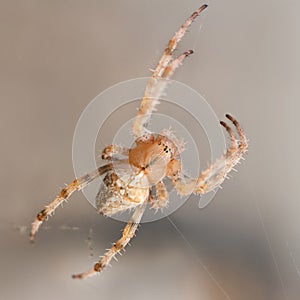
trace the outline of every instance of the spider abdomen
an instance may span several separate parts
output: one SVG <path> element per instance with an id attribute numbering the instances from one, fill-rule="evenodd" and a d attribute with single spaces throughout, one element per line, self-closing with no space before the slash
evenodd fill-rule
<path id="1" fill-rule="evenodd" d="M 124 170 L 120 170 L 120 175 L 113 172 L 106 175 L 96 197 L 96 204 L 98 212 L 104 215 L 109 216 L 125 210 L 131 209 L 141 204 L 148 199 L 149 195 L 149 185 L 146 176 L 141 176 L 138 178 L 132 174 L 124 173 L 123 174 Z"/>

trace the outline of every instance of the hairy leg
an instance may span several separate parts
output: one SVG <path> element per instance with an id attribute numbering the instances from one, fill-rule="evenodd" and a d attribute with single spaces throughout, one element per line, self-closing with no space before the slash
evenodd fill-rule
<path id="1" fill-rule="evenodd" d="M 71 196 L 75 191 L 79 191 L 85 187 L 96 178 L 102 175 L 112 169 L 113 169 L 113 164 L 108 164 L 98 168 L 94 171 L 74 180 L 74 181 L 61 190 L 57 197 L 48 205 L 44 207 L 44 209 L 39 212 L 35 220 L 32 224 L 30 235 L 30 241 L 33 242 L 35 235 L 40 227 L 47 217 L 51 215 L 60 204 Z"/>
<path id="2" fill-rule="evenodd" d="M 159 77 L 163 74 L 164 70 L 169 63 L 172 59 L 172 55 L 173 53 L 176 49 L 178 44 L 184 36 L 186 34 L 187 30 L 192 23 L 198 16 L 207 6 L 208 5 L 204 4 L 195 11 L 185 22 L 175 34 L 169 41 L 167 46 L 164 51 L 156 68 L 153 73 L 152 77 Z"/>
<path id="3" fill-rule="evenodd" d="M 237 141 L 232 130 L 225 122 L 221 121 L 221 125 L 225 128 L 230 138 L 231 144 L 225 154 L 221 157 L 214 163 L 201 173 L 199 177 L 195 179 L 184 177 L 181 173 L 181 166 L 179 161 L 173 161 L 174 168 L 170 168 L 170 174 L 168 175 L 172 180 L 174 186 L 180 195 L 187 195 L 193 193 L 200 194 L 204 194 L 213 190 L 221 185 L 227 176 L 228 174 L 241 159 L 247 150 L 248 145 L 247 140 L 239 123 L 231 116 L 227 114 L 226 116 L 234 125 L 236 129 L 239 136 L 239 141 Z"/>
<path id="4" fill-rule="evenodd" d="M 147 203 L 143 203 L 141 206 L 137 206 L 131 218 L 125 227 L 122 233 L 122 237 L 117 241 L 113 245 L 101 258 L 94 266 L 93 268 L 85 272 L 71 276 L 74 278 L 83 279 L 96 274 L 102 272 L 105 268 L 110 263 L 111 259 L 115 257 L 122 249 L 124 249 L 129 242 L 134 236 L 144 212 L 147 205 Z"/>
<path id="5" fill-rule="evenodd" d="M 207 169 L 203 174 L 202 177 L 200 176 L 198 181 L 196 190 L 194 192 L 201 194 L 206 193 L 220 186 L 225 179 L 229 173 L 234 167 L 240 161 L 247 150 L 248 146 L 247 140 L 245 135 L 240 125 L 237 120 L 230 115 L 227 114 L 226 116 L 234 125 L 236 129 L 239 136 L 239 142 L 236 141 L 233 133 L 231 129 L 225 122 L 221 122 L 221 125 L 225 128 L 229 135 L 231 140 L 231 147 L 227 151 L 224 156 L 215 163 L 212 167 Z"/>
<path id="6" fill-rule="evenodd" d="M 191 15 L 175 34 L 171 39 L 168 44 L 164 51 L 162 56 L 157 66 L 147 84 L 141 104 L 139 109 L 138 114 L 135 120 L 132 128 L 134 133 L 136 137 L 138 137 L 149 134 L 145 127 L 146 124 L 155 108 L 159 103 L 159 99 L 164 90 L 166 86 L 167 80 L 161 80 L 164 78 L 169 79 L 176 69 L 180 64 L 183 58 L 187 56 L 193 52 L 191 50 L 186 52 L 182 55 L 175 59 L 175 63 L 172 62 L 172 55 L 176 48 L 178 44 L 185 34 L 188 28 L 196 18 L 208 5 L 203 5 Z"/>

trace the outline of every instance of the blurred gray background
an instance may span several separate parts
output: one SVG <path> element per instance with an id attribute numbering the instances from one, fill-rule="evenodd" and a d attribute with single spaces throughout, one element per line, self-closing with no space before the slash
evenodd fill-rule
<path id="1" fill-rule="evenodd" d="M 72 156 L 72 138 L 76 123 L 83 109 L 101 91 L 120 81 L 149 75 L 171 35 L 193 11 L 203 3 L 195 0 L 179 1 L 137 1 L 85 1 L 81 0 L 47 1 L 1 1 L 0 2 L 0 53 L 1 145 L 0 149 L 1 183 L 1 221 L 0 294 L 1 299 L 155 299 L 299 299 L 300 287 L 300 246 L 299 161 L 298 116 L 299 104 L 300 2 L 291 0 L 240 1 L 236 0 L 210 1 L 208 9 L 194 25 L 180 46 L 179 52 L 192 48 L 196 51 L 174 77 L 202 93 L 220 118 L 228 111 L 240 120 L 250 141 L 249 153 L 231 180 L 226 181 L 211 204 L 203 210 L 198 209 L 198 198 L 193 197 L 167 219 L 141 225 L 136 237 L 124 255 L 100 276 L 83 281 L 73 281 L 69 275 L 88 269 L 119 235 L 124 223 L 97 215 L 95 210 L 79 192 L 40 230 L 34 245 L 28 243 L 28 227 L 39 210 L 52 199 L 63 185 L 73 179 Z M 207 141 L 203 139 L 204 150 L 200 159 L 209 160 Z M 87 239 L 92 228 L 93 258 Z"/>

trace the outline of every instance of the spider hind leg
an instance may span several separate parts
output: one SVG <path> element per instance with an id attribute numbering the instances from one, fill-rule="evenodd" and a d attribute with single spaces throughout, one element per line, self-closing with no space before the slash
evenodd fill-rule
<path id="1" fill-rule="evenodd" d="M 33 242 L 36 234 L 39 228 L 46 219 L 54 213 L 55 209 L 72 195 L 75 191 L 79 191 L 85 187 L 96 178 L 102 175 L 107 172 L 113 168 L 113 164 L 108 164 L 98 168 L 94 171 L 74 180 L 74 181 L 61 190 L 57 197 L 42 210 L 37 214 L 36 218 L 32 224 L 30 235 L 30 241 Z"/>
<path id="2" fill-rule="evenodd" d="M 147 201 L 141 205 L 137 206 L 131 218 L 123 230 L 121 238 L 115 242 L 111 248 L 106 252 L 94 266 L 93 268 L 85 272 L 73 275 L 72 274 L 72 278 L 83 279 L 97 274 L 103 271 L 109 264 L 112 258 L 113 258 L 122 250 L 123 250 L 130 241 L 134 236 L 144 212 L 147 205 Z"/>

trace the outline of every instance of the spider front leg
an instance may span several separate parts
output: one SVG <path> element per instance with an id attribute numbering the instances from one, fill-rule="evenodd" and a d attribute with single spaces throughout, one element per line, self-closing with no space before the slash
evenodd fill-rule
<path id="1" fill-rule="evenodd" d="M 53 201 L 37 214 L 37 216 L 35 220 L 32 224 L 30 235 L 30 241 L 33 243 L 35 235 L 42 224 L 45 220 L 49 216 L 54 212 L 56 208 L 71 196 L 75 191 L 79 191 L 85 187 L 96 178 L 113 169 L 113 164 L 108 164 L 98 168 L 94 171 L 74 180 L 74 181 L 61 190 L 57 197 Z"/>
<path id="2" fill-rule="evenodd" d="M 113 245 L 101 258 L 94 266 L 93 268 L 85 272 L 71 276 L 74 278 L 83 279 L 96 274 L 102 272 L 105 268 L 110 263 L 111 259 L 115 257 L 121 250 L 123 250 L 130 241 L 134 236 L 144 212 L 147 205 L 147 201 L 136 208 L 131 218 L 125 227 L 122 233 L 122 237 L 116 242 Z"/>
<path id="3" fill-rule="evenodd" d="M 145 126 L 150 118 L 151 115 L 155 108 L 159 103 L 159 99 L 165 90 L 170 78 L 175 72 L 178 67 L 182 64 L 184 59 L 190 55 L 193 54 L 193 50 L 188 50 L 170 62 L 163 70 L 162 76 L 158 78 L 154 77 L 151 77 L 148 82 L 137 116 L 133 124 L 132 130 L 136 137 L 140 137 L 144 136 L 146 140 L 151 135 L 148 131 Z"/>
<path id="4" fill-rule="evenodd" d="M 113 144 L 107 146 L 103 149 L 102 154 L 101 156 L 103 160 L 111 160 L 114 156 L 118 155 L 123 156 L 128 156 L 129 152 L 129 149 L 125 147 L 119 145 L 115 145 Z"/>
<path id="5" fill-rule="evenodd" d="M 138 114 L 133 124 L 132 128 L 133 132 L 136 137 L 147 136 L 149 133 L 145 127 L 151 115 L 155 108 L 159 103 L 159 99 L 164 91 L 166 87 L 168 81 L 178 67 L 182 63 L 182 59 L 194 52 L 191 50 L 187 51 L 176 59 L 173 60 L 173 54 L 176 49 L 178 44 L 184 36 L 186 34 L 187 30 L 194 20 L 198 17 L 201 12 L 207 8 L 206 3 L 196 10 L 185 22 L 175 34 L 169 41 L 167 46 L 164 51 L 157 66 L 153 72 L 151 77 L 148 81 L 141 104 L 139 110 Z"/>
<path id="6" fill-rule="evenodd" d="M 173 53 L 176 49 L 178 44 L 184 36 L 186 33 L 189 27 L 192 23 L 199 15 L 202 11 L 206 9 L 208 5 L 205 4 L 200 7 L 193 13 L 191 15 L 169 41 L 167 46 L 164 51 L 156 68 L 153 73 L 152 77 L 160 77 L 163 73 L 165 69 L 172 59 L 172 55 Z"/>
<path id="7" fill-rule="evenodd" d="M 234 125 L 237 131 L 239 137 L 239 141 L 237 141 L 232 130 L 225 122 L 221 121 L 221 125 L 225 128 L 230 138 L 231 144 L 226 153 L 213 164 L 203 171 L 197 179 L 184 178 L 181 173 L 181 167 L 180 162 L 177 161 L 173 162 L 174 167 L 169 169 L 173 172 L 168 176 L 171 177 L 174 186 L 180 195 L 187 195 L 193 193 L 200 194 L 204 194 L 209 192 L 220 186 L 226 178 L 228 174 L 241 159 L 247 150 L 248 145 L 247 140 L 240 125 L 235 118 L 227 114 L 226 116 Z"/>

